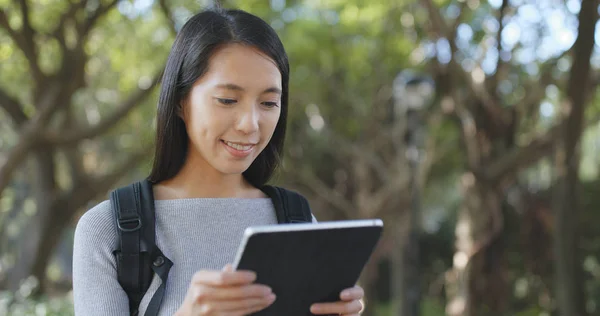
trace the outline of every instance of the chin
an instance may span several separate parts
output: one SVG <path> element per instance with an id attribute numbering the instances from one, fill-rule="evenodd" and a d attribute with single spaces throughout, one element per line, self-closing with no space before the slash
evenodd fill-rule
<path id="1" fill-rule="evenodd" d="M 221 168 L 219 168 L 219 172 L 220 170 L 223 174 L 232 175 L 237 174 L 241 174 L 245 172 L 250 167 L 249 163 L 248 165 L 244 164 L 245 165 L 240 164 L 237 166 L 232 165 L 228 166 L 224 166 Z"/>

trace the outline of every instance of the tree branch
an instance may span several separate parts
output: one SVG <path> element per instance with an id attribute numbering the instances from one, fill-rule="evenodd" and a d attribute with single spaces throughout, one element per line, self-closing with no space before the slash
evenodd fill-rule
<path id="1" fill-rule="evenodd" d="M 36 47 L 34 41 L 35 32 L 32 27 L 30 21 L 30 13 L 29 6 L 26 0 L 19 0 L 20 7 L 21 11 L 22 21 L 22 30 L 21 32 L 29 50 L 34 54 L 37 61 L 37 56 Z"/>
<path id="2" fill-rule="evenodd" d="M 432 133 L 428 133 L 424 146 L 424 158 L 421 163 L 421 167 L 419 171 L 419 182 L 420 187 L 424 187 L 426 185 L 432 166 L 443 159 L 448 157 L 446 155 L 456 148 L 455 142 L 443 142 L 445 143 L 438 142 Z M 428 118 L 426 122 L 426 126 L 440 126 L 444 116 L 443 110 L 439 106 Z"/>
<path id="3" fill-rule="evenodd" d="M 390 178 L 390 180 L 382 184 L 379 189 L 374 192 L 371 197 L 371 201 L 369 206 L 369 210 L 363 211 L 370 217 L 377 216 L 377 212 L 381 210 L 384 206 L 392 197 L 407 191 L 409 183 L 409 178 L 403 176 L 404 168 L 398 166 L 395 168 L 390 168 L 391 170 L 395 170 L 394 174 Z"/>
<path id="4" fill-rule="evenodd" d="M 550 129 L 544 134 L 534 139 L 524 146 L 517 147 L 495 161 L 488 165 L 483 173 L 488 180 L 496 181 L 502 177 L 515 174 L 519 171 L 536 163 L 541 159 L 551 154 L 555 144 L 562 135 L 566 121 L 563 121 Z M 600 122 L 600 114 L 597 114 L 586 121 L 584 128 L 590 127 Z"/>
<path id="5" fill-rule="evenodd" d="M 449 28 L 450 34 L 449 39 L 455 40 L 457 35 L 458 30 L 458 26 L 461 24 L 462 20 L 463 17 L 468 8 L 468 2 L 463 0 L 460 4 L 459 13 L 452 24 L 450 30 Z"/>
<path id="6" fill-rule="evenodd" d="M 169 22 L 169 27 L 173 35 L 177 33 L 175 20 L 173 18 L 172 13 L 170 9 L 167 4 L 167 0 L 160 0 L 159 3 L 161 10 Z"/>
<path id="7" fill-rule="evenodd" d="M 150 95 L 154 87 L 156 87 L 162 76 L 162 71 L 153 77 L 150 87 L 143 89 L 139 89 L 135 92 L 122 104 L 118 106 L 116 110 L 94 126 L 71 130 L 67 132 L 62 132 L 47 133 L 46 141 L 56 145 L 66 146 L 74 144 L 84 139 L 92 138 L 104 133 L 119 122 L 134 108 Z"/>
<path id="8" fill-rule="evenodd" d="M 559 55 L 545 62 L 541 67 L 539 76 L 528 81 L 525 85 L 525 90 L 527 93 L 518 101 L 515 104 L 517 112 L 520 118 L 526 118 L 528 121 L 522 121 L 522 123 L 534 126 L 537 125 L 539 117 L 539 107 L 542 101 L 546 96 L 546 89 L 549 85 L 562 86 L 554 76 L 553 73 L 556 69 L 558 61 L 573 51 L 573 45 L 572 47 L 564 51 Z"/>
<path id="9" fill-rule="evenodd" d="M 21 38 L 19 38 L 19 34 L 17 33 L 10 27 L 6 13 L 4 10 L 0 9 L 0 27 L 1 27 L 6 30 L 11 38 L 18 44 L 20 44 Z"/>
<path id="10" fill-rule="evenodd" d="M 299 170 L 296 168 L 290 168 L 288 171 L 294 174 L 296 179 L 310 189 L 314 194 L 341 211 L 350 219 L 358 213 L 355 206 L 336 190 L 332 189 L 316 176 L 310 168 L 304 168 L 303 170 Z"/>
<path id="11" fill-rule="evenodd" d="M 38 107 L 39 109 L 35 116 L 26 123 L 22 128 L 17 145 L 13 147 L 4 160 L 0 162 L 0 196 L 8 184 L 12 174 L 16 169 L 25 159 L 30 149 L 38 143 L 39 139 L 39 135 L 52 115 L 61 102 L 56 102 L 60 94 L 60 83 L 55 82 L 50 84 Z"/>
<path id="12" fill-rule="evenodd" d="M 502 56 L 503 47 L 502 42 L 502 33 L 504 29 L 505 25 L 503 20 L 504 20 L 508 6 L 509 5 L 508 0 L 503 0 L 500 8 L 498 14 L 498 18 L 499 28 L 496 37 L 498 56 L 496 63 L 496 70 L 491 79 L 491 86 L 494 90 L 498 86 L 499 78 L 503 71 L 506 64 L 503 60 L 501 56 Z"/>
<path id="13" fill-rule="evenodd" d="M 61 209 L 69 213 L 60 215 L 67 216 L 71 216 L 89 201 L 106 192 L 112 188 L 116 182 L 134 168 L 139 166 L 140 162 L 147 158 L 152 151 L 153 146 L 148 146 L 131 155 L 126 161 L 109 173 L 101 176 L 88 176 L 81 178 L 79 182 L 75 183 L 70 190 L 62 193 L 58 200 L 59 205 L 69 205 Z"/>
<path id="14" fill-rule="evenodd" d="M 335 133 L 329 129 L 325 128 L 322 132 L 330 141 L 333 145 L 334 144 L 339 147 L 339 149 L 354 157 L 359 157 L 363 159 L 373 168 L 379 177 L 382 181 L 386 181 L 389 177 L 385 162 L 373 152 L 369 151 L 366 151 L 359 146 L 339 136 Z"/>
<path id="15" fill-rule="evenodd" d="M 111 2 L 103 6 L 100 4 L 96 10 L 84 20 L 81 30 L 80 36 L 82 38 L 86 37 L 97 21 L 114 7 L 118 4 L 119 0 L 112 0 Z"/>
<path id="16" fill-rule="evenodd" d="M 461 100 L 457 91 L 454 88 L 451 93 L 452 97 L 446 102 L 453 102 L 453 106 L 459 123 L 459 127 L 462 133 L 461 134 L 465 148 L 468 168 L 472 170 L 478 170 L 481 158 L 477 139 L 477 128 L 475 120 L 472 115 L 463 104 L 463 100 Z"/>
<path id="17" fill-rule="evenodd" d="M 434 30 L 439 37 L 447 39 L 451 48 L 452 56 L 449 64 L 451 68 L 451 71 L 460 76 L 460 78 L 464 80 L 472 95 L 478 99 L 484 107 L 490 114 L 490 116 L 499 119 L 502 123 L 507 122 L 509 118 L 507 117 L 506 112 L 502 110 L 488 92 L 482 83 L 475 83 L 471 75 L 464 70 L 454 57 L 454 55 L 457 51 L 456 43 L 454 38 L 449 37 L 445 30 L 449 30 L 445 22 L 437 7 L 432 0 L 422 0 L 429 14 Z"/>
<path id="18" fill-rule="evenodd" d="M 28 120 L 27 115 L 23 112 L 22 107 L 18 100 L 14 98 L 9 95 L 4 90 L 0 89 L 0 107 L 4 108 L 6 112 L 10 115 L 16 126 L 19 127 Z"/>
<path id="19" fill-rule="evenodd" d="M 69 167 L 69 172 L 71 180 L 71 184 L 79 183 L 79 179 L 85 175 L 85 169 L 83 165 L 83 161 L 81 153 L 79 149 L 75 146 L 64 149 L 64 154 L 66 158 L 66 161 Z M 64 110 L 64 115 L 62 125 L 64 129 L 68 129 L 72 127 L 76 121 L 74 116 L 72 104 L 68 104 Z"/>
<path id="20" fill-rule="evenodd" d="M 84 1 L 75 1 L 77 2 L 72 2 L 68 9 L 61 16 L 59 23 L 54 30 L 52 30 L 49 34 L 56 38 L 60 45 L 64 52 L 67 49 L 65 37 L 66 27 L 68 21 L 71 20 L 75 22 L 75 18 L 78 11 L 84 9 L 86 2 Z"/>
<path id="21" fill-rule="evenodd" d="M 44 76 L 38 64 L 36 48 L 34 41 L 35 33 L 29 24 L 28 7 L 25 1 L 21 0 L 21 10 L 23 22 L 23 29 L 21 33 L 11 28 L 5 11 L 0 8 L 0 27 L 6 30 L 11 38 L 23 53 L 29 65 L 33 79 L 37 83 L 42 83 Z"/>
<path id="22" fill-rule="evenodd" d="M 461 138 L 466 154 L 467 165 L 469 169 L 474 170 L 479 169 L 480 156 L 477 138 L 477 128 L 472 114 L 466 107 L 463 100 L 460 95 L 455 81 L 441 79 L 447 85 L 443 91 L 440 100 L 440 105 L 443 111 L 451 115 L 452 120 L 458 127 L 461 131 Z M 434 77 L 441 78 L 446 77 L 446 71 L 437 61 L 432 64 L 432 70 L 435 74 Z"/>

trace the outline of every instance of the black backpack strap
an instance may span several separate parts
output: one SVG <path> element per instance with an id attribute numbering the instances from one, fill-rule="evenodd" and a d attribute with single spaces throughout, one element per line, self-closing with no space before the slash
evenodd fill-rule
<path id="1" fill-rule="evenodd" d="M 296 192 L 279 187 L 266 185 L 261 188 L 264 193 L 272 199 L 275 209 L 278 223 L 308 223 L 312 222 L 312 213 L 308 201 L 303 196 Z"/>
<path id="2" fill-rule="evenodd" d="M 131 315 L 138 315 L 138 307 L 144 295 L 148 289 L 155 273 L 161 278 L 162 282 L 152 298 L 145 315 L 157 315 L 163 297 L 169 270 L 173 263 L 164 256 L 155 244 L 155 225 L 154 202 L 152 185 L 149 181 L 145 180 L 115 190 L 109 195 L 117 224 L 119 240 L 118 248 L 115 252 L 117 260 L 117 268 L 118 280 L 128 296 Z"/>
<path id="3" fill-rule="evenodd" d="M 126 187 L 120 188 L 110 193 L 110 198 L 117 225 L 117 229 L 119 237 L 119 244 L 116 252 L 118 281 L 128 296 L 131 316 L 137 314 L 137 308 L 143 296 L 141 281 L 142 267 L 140 254 L 142 226 L 141 208 L 139 198 L 139 184 L 135 183 Z"/>

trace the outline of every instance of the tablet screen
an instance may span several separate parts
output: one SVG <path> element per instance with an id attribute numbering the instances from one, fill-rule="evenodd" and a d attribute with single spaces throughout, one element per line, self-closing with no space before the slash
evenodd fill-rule
<path id="1" fill-rule="evenodd" d="M 309 310 L 311 305 L 318 302 L 329 302 L 338 301 L 341 290 L 354 286 L 358 280 L 361 272 L 371 255 L 382 233 L 383 225 L 382 220 L 357 220 L 315 223 L 311 224 L 288 224 L 254 227 L 247 228 L 234 263 L 235 268 L 241 270 L 251 270 L 257 273 L 256 283 L 269 285 L 277 296 L 275 303 L 255 315 L 267 316 L 272 315 L 311 315 Z"/>

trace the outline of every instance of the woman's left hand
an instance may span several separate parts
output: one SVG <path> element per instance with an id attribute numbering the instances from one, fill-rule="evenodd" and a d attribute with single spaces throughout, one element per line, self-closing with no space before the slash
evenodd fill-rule
<path id="1" fill-rule="evenodd" d="M 364 307 L 361 299 L 364 297 L 364 290 L 360 286 L 356 285 L 355 287 L 343 290 L 340 295 L 341 301 L 330 303 L 317 303 L 312 305 L 310 310 L 312 314 L 321 315 L 330 315 L 357 316 L 363 311 Z"/>

